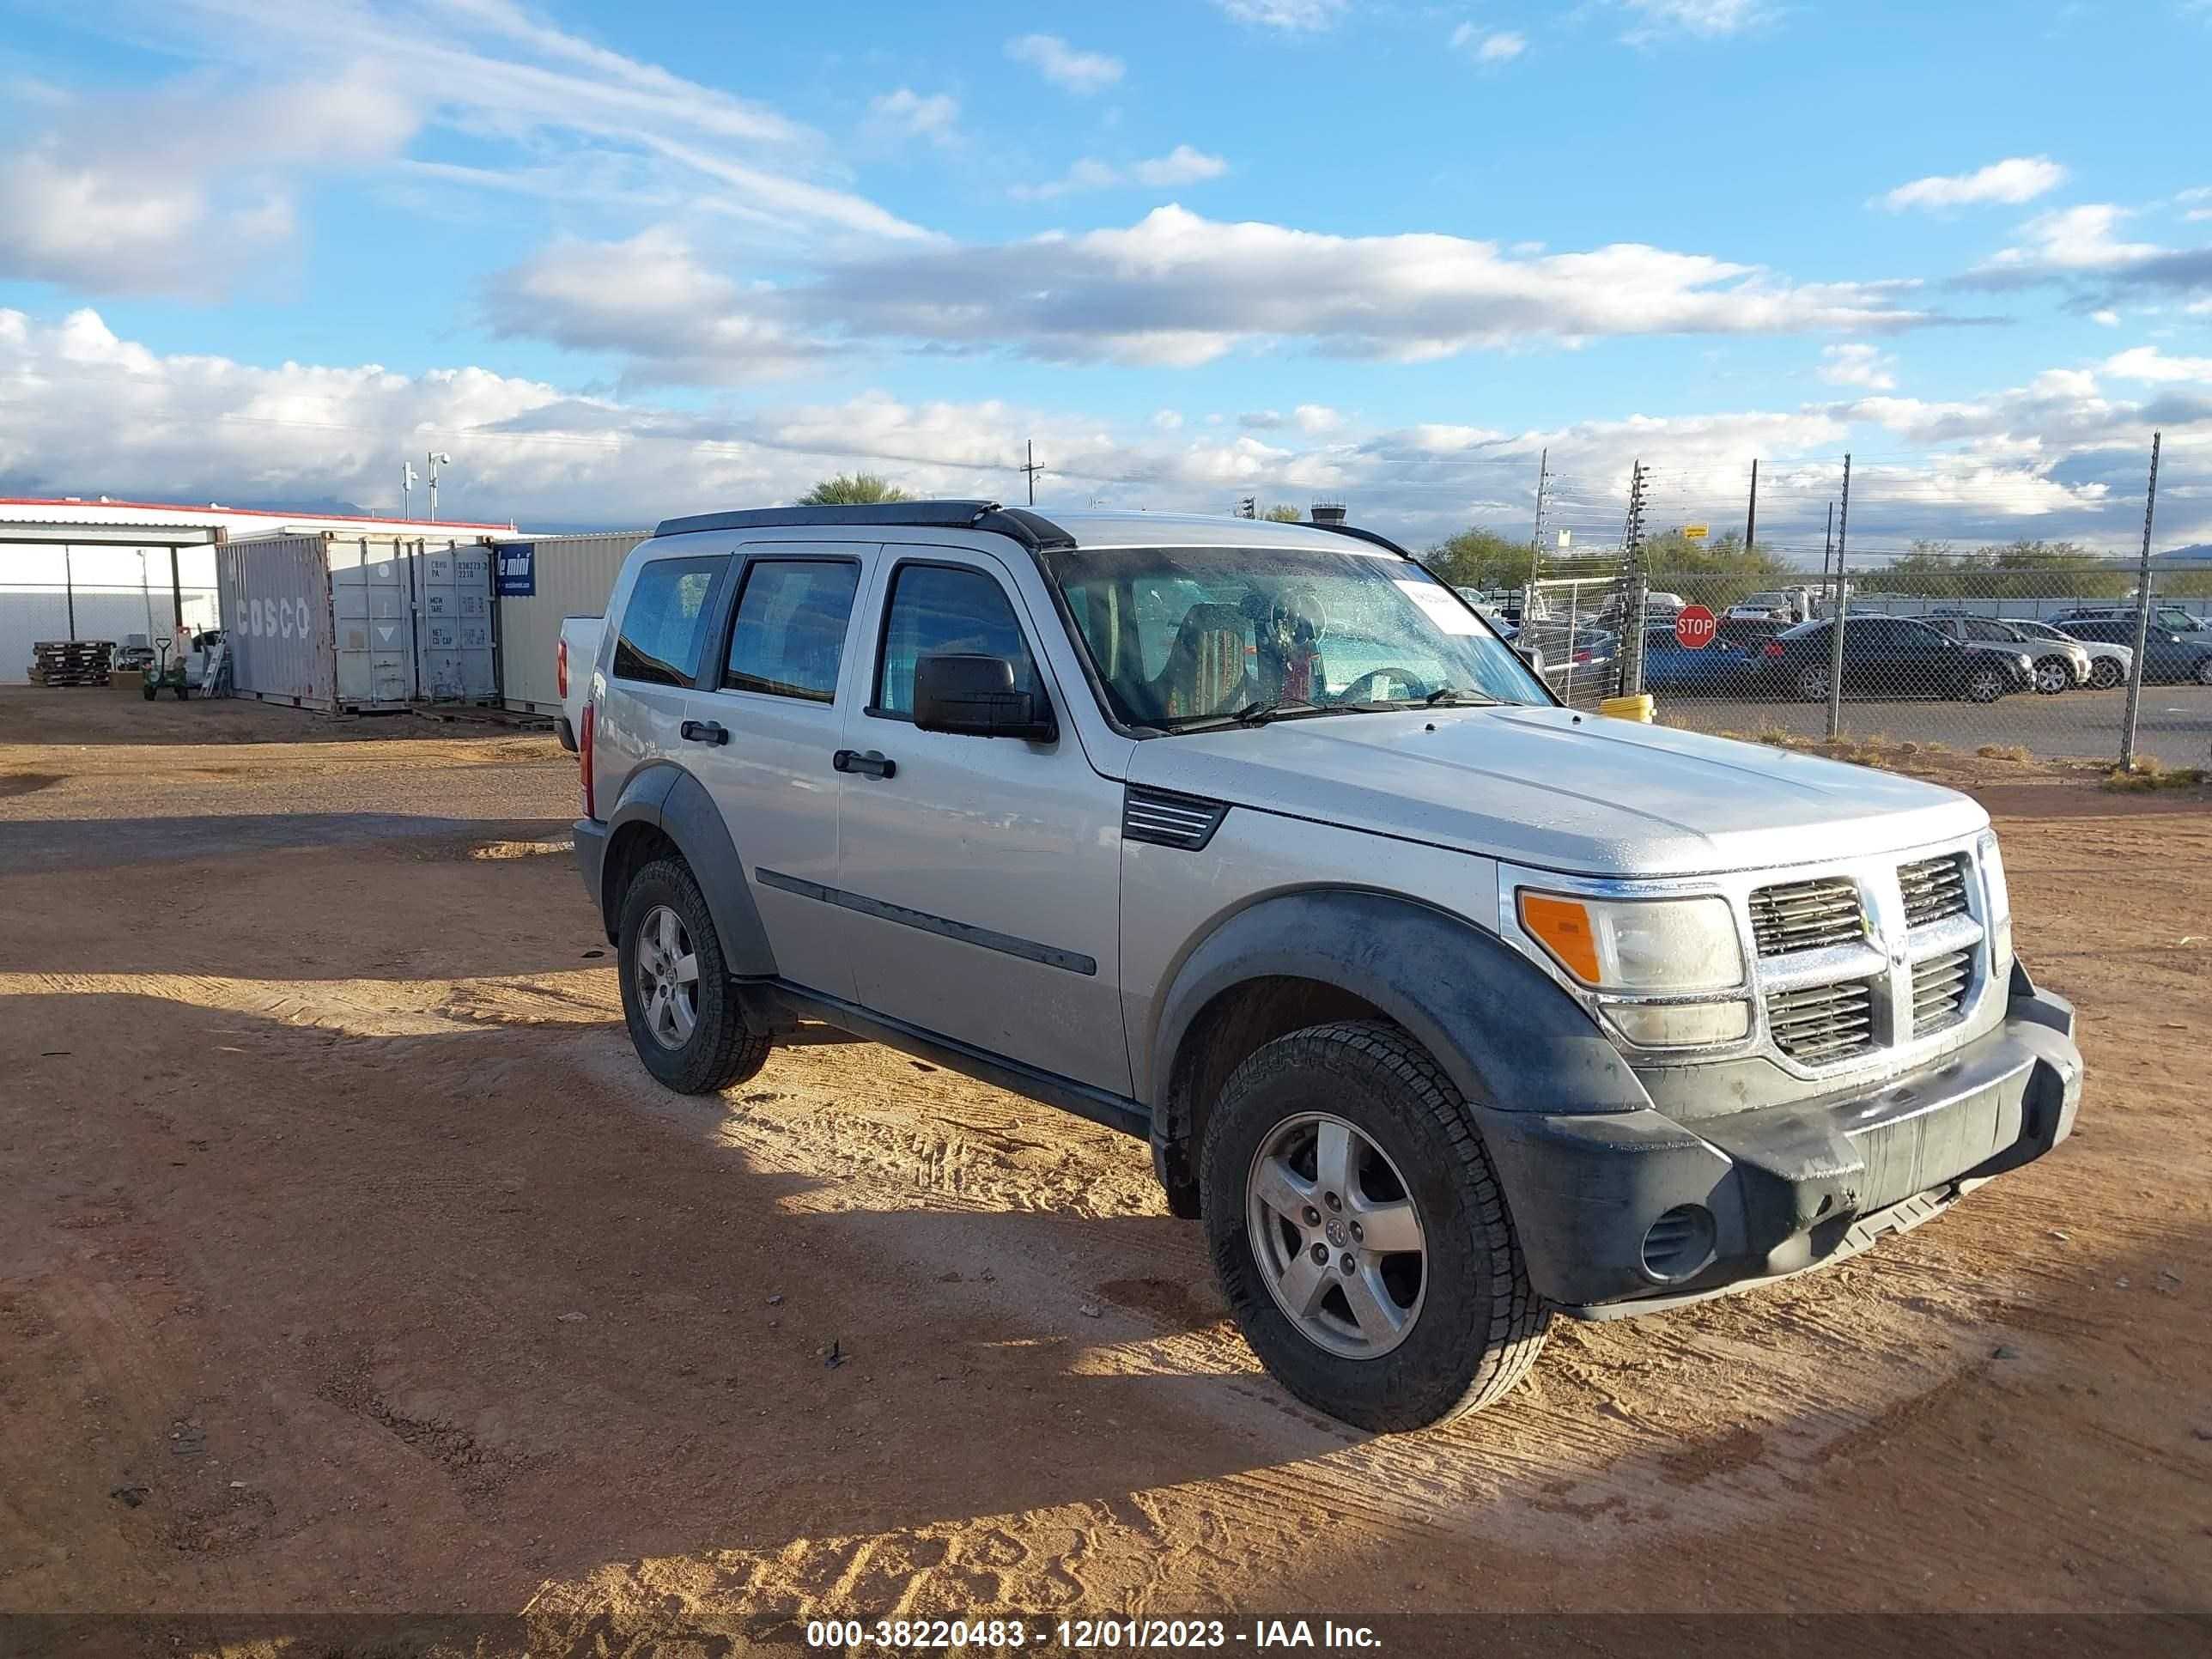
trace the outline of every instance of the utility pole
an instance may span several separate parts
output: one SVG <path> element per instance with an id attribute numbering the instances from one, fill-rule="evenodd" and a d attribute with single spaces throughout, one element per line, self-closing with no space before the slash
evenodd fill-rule
<path id="1" fill-rule="evenodd" d="M 1755 535 L 1759 461 L 1755 457 L 1752 463 L 1749 495 L 1745 539 L 1745 550 L 1747 555 L 1752 551 L 1755 544 Z"/>
<path id="2" fill-rule="evenodd" d="M 1028 504 L 1033 507 L 1036 503 L 1036 482 L 1037 475 L 1046 469 L 1036 462 L 1034 453 L 1034 440 L 1028 440 L 1026 443 L 1026 462 L 1020 469 L 1027 477 Z"/>
<path id="3" fill-rule="evenodd" d="M 64 544 L 64 552 L 68 635 L 72 641 L 76 638 L 74 615 L 73 574 L 70 546 Z"/>
<path id="4" fill-rule="evenodd" d="M 2125 712 L 2121 763 L 2123 770 L 2133 771 L 2136 763 L 2136 738 L 2152 604 L 2151 547 L 2159 463 L 2162 433 L 2154 432 L 2137 588 L 2137 616 L 2134 640 L 2134 655 Z"/>
<path id="5" fill-rule="evenodd" d="M 1534 526 L 1532 530 L 1530 580 L 1532 583 L 1539 579 L 1543 544 L 1548 515 L 1548 446 L 1540 451 L 1540 471 L 1536 490 Z"/>
<path id="6" fill-rule="evenodd" d="M 450 454 L 443 452 L 430 452 L 426 456 L 429 500 L 428 520 L 434 524 L 438 520 L 438 488 L 441 465 L 451 465 L 453 459 Z"/>
<path id="7" fill-rule="evenodd" d="M 1642 692 L 1644 679 L 1644 632 L 1648 606 L 1649 574 L 1644 566 L 1644 522 L 1646 502 L 1646 471 L 1638 458 L 1632 472 L 1631 496 L 1623 542 L 1625 592 L 1621 597 L 1623 620 L 1620 639 L 1620 696 L 1633 696 Z"/>
<path id="8" fill-rule="evenodd" d="M 1840 690 L 1844 659 L 1844 634 L 1848 608 L 1845 568 L 1851 464 L 1851 454 L 1845 453 L 1842 489 L 1842 507 L 1835 550 L 1835 598 L 1832 611 L 1827 735 L 1832 741 L 1840 736 Z"/>

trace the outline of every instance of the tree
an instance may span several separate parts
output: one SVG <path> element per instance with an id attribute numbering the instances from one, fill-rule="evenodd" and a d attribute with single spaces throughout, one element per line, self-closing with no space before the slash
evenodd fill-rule
<path id="1" fill-rule="evenodd" d="M 913 499 L 908 493 L 879 475 L 863 471 L 849 474 L 840 472 L 821 481 L 798 499 L 798 505 L 851 505 L 895 502 Z"/>
<path id="2" fill-rule="evenodd" d="M 1486 588 L 1519 586 L 1529 580 L 1533 556 L 1526 541 L 1516 541 L 1481 526 L 1474 526 L 1446 540 L 1423 556 L 1422 562 L 1434 574 L 1453 586 Z"/>
<path id="3" fill-rule="evenodd" d="M 1279 504 L 1267 507 L 1259 516 L 1264 521 L 1280 523 L 1297 523 L 1302 521 L 1301 515 L 1296 507 L 1282 504 Z"/>

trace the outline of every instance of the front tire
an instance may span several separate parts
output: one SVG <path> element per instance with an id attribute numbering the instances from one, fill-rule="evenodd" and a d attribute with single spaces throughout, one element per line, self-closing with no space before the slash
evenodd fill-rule
<path id="1" fill-rule="evenodd" d="M 1496 1173 L 1462 1097 L 1428 1054 L 1393 1026 L 1370 1021 L 1317 1025 L 1270 1042 L 1248 1058 L 1227 1083 L 1208 1122 L 1200 1161 L 1203 1218 L 1216 1273 L 1242 1333 L 1270 1372 L 1299 1399 L 1357 1427 L 1385 1433 L 1417 1429 L 1492 1404 L 1524 1377 L 1543 1345 L 1550 1312 L 1533 1289 Z"/>
<path id="2" fill-rule="evenodd" d="M 769 1036 L 750 1031 L 738 1005 L 712 919 L 693 873 L 679 857 L 650 863 L 632 879 L 625 894 L 618 925 L 618 965 L 626 1024 L 639 1059 L 656 1079 L 678 1093 L 712 1094 L 751 1077 L 763 1067 L 774 1044 Z"/>
<path id="3" fill-rule="evenodd" d="M 2119 686 L 2125 679 L 2127 675 L 2118 660 L 2111 658 L 2098 658 L 2092 662 L 2089 683 L 2093 688 L 2108 690 Z"/>
<path id="4" fill-rule="evenodd" d="M 1999 670 L 1984 668 L 1974 670 L 1968 677 L 1964 686 L 1965 699 L 1978 703 L 1991 703 L 2004 696 L 2007 689 L 2005 676 Z"/>

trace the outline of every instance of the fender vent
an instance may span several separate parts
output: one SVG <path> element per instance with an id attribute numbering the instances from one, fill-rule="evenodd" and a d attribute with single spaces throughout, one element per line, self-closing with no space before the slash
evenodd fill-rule
<path id="1" fill-rule="evenodd" d="M 1900 866 L 1898 873 L 1908 926 L 1917 927 L 1968 912 L 1966 888 L 1966 861 L 1963 855 L 1954 854 Z"/>
<path id="2" fill-rule="evenodd" d="M 1226 815 L 1228 805 L 1194 796 L 1132 786 L 1126 792 L 1122 830 L 1123 839 L 1196 851 L 1206 847 Z"/>

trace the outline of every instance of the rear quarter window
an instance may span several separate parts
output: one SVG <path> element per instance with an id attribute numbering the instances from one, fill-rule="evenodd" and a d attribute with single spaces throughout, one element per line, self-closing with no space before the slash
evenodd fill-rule
<path id="1" fill-rule="evenodd" d="M 708 626 L 708 602 L 726 557 L 655 559 L 641 567 L 623 614 L 611 669 L 616 678 L 670 685 L 689 685 L 696 675 Z"/>

